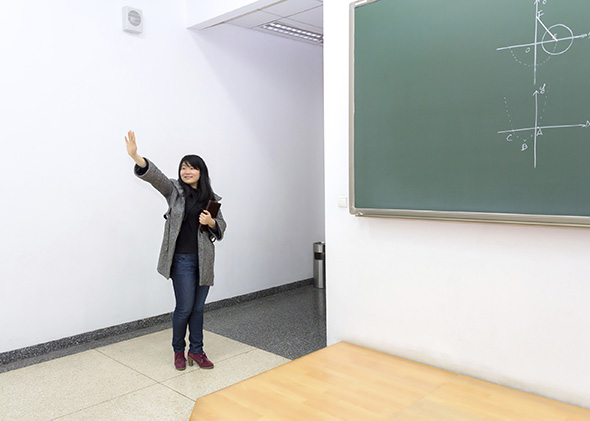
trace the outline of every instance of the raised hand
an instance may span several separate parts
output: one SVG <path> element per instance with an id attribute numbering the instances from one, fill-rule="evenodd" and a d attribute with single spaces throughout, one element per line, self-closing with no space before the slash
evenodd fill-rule
<path id="1" fill-rule="evenodd" d="M 137 146 L 135 138 L 135 135 L 133 131 L 129 131 L 128 133 L 128 137 L 126 136 L 125 138 L 127 149 L 128 154 L 133 158 L 137 153 Z"/>
<path id="2" fill-rule="evenodd" d="M 147 163 L 144 158 L 137 154 L 137 146 L 135 138 L 135 135 L 133 131 L 129 131 L 127 136 L 125 138 L 126 143 L 127 151 L 130 157 L 135 161 L 137 165 L 143 168 L 147 167 Z"/>

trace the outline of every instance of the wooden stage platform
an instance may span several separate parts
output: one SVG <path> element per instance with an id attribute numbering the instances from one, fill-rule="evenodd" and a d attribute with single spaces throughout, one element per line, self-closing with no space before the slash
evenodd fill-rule
<path id="1" fill-rule="evenodd" d="M 220 420 L 224 421 L 341 420 L 367 421 L 372 420 L 517 420 L 590 420 L 590 410 L 565 404 L 438 369 L 347 343 L 341 342 L 308 355 L 196 400 L 191 420 L 196 421 Z"/>

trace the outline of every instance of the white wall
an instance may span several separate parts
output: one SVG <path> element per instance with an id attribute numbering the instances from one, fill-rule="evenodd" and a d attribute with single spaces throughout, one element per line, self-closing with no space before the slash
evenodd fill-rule
<path id="1" fill-rule="evenodd" d="M 155 272 L 167 203 L 156 191 L 132 175 L 132 162 L 125 152 L 124 136 L 129 128 L 136 131 L 140 153 L 154 160 L 164 172 L 175 178 L 179 159 L 186 153 L 199 153 L 208 162 L 214 189 L 224 198 L 222 210 L 228 223 L 226 238 L 217 245 L 216 286 L 210 291 L 210 302 L 312 277 L 312 242 L 323 240 L 322 49 L 232 26 L 221 26 L 201 32 L 185 29 L 184 1 L 136 0 L 132 5 L 144 11 L 144 34 L 134 35 L 121 31 L 121 8 L 129 3 L 115 0 L 84 2 L 68 0 L 50 1 L 6 2 L 0 6 L 0 48 L 3 64 L 0 69 L 0 140 L 0 188 L 3 196 L 0 211 L 0 352 L 11 350 L 172 311 L 174 302 L 171 284 Z"/>
<path id="2" fill-rule="evenodd" d="M 348 195 L 348 1 L 326 0 L 324 4 L 325 127 L 327 281 L 328 343 L 347 341 L 417 361 L 579 405 L 590 407 L 590 260 L 590 230 L 581 228 L 449 222 L 352 217 L 346 209 L 337 208 L 337 197 Z"/>

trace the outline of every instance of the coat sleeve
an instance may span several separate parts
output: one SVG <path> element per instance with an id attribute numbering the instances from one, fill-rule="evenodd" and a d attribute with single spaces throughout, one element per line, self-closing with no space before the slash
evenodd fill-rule
<path id="1" fill-rule="evenodd" d="M 222 240 L 224 235 L 225 230 L 227 225 L 223 217 L 223 215 L 220 208 L 218 212 L 216 219 L 215 217 L 214 219 L 216 223 L 215 228 L 209 228 L 209 232 L 214 235 L 216 240 Z"/>
<path id="2" fill-rule="evenodd" d="M 215 228 L 209 228 L 209 232 L 215 237 L 215 240 L 223 240 L 225 230 L 227 225 L 220 208 L 217 215 L 214 219 L 216 223 Z M 214 200 L 220 201 L 222 198 L 216 194 L 214 194 Z"/>
<path id="3" fill-rule="evenodd" d="M 145 159 L 148 165 L 146 168 L 140 168 L 139 166 L 135 165 L 134 171 L 136 176 L 145 181 L 149 183 L 157 190 L 167 199 L 171 196 L 174 189 L 175 188 L 171 180 L 164 175 L 157 167 L 157 166 L 150 161 L 146 157 Z"/>

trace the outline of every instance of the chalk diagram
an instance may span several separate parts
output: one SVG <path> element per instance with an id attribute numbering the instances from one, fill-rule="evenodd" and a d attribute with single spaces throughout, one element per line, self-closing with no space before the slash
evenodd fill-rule
<path id="1" fill-rule="evenodd" d="M 547 62 L 551 57 L 567 53 L 576 39 L 590 39 L 590 33 L 575 35 L 569 27 L 560 23 L 547 26 L 543 21 L 544 12 L 540 8 L 540 2 L 544 5 L 550 0 L 534 0 L 535 10 L 535 42 L 501 47 L 495 50 L 500 51 L 509 51 L 517 62 L 533 69 L 533 83 L 534 89 L 532 95 L 534 99 L 535 115 L 534 125 L 530 127 L 498 131 L 497 133 L 506 135 L 506 140 L 510 142 L 517 140 L 522 141 L 521 152 L 526 151 L 529 147 L 528 140 L 533 139 L 533 166 L 537 168 L 537 138 L 544 135 L 544 131 L 555 129 L 578 128 L 590 129 L 590 120 L 580 124 L 544 125 L 539 124 L 541 118 L 540 112 L 544 111 L 547 102 L 548 82 L 538 82 L 537 73 L 538 67 Z M 511 120 L 506 97 L 504 99 L 509 120 Z M 526 64 L 532 54 L 533 65 Z M 548 55 L 541 61 L 541 53 Z M 526 134 L 526 137 L 521 137 L 521 134 Z M 539 40 L 539 33 L 542 35 Z"/>

